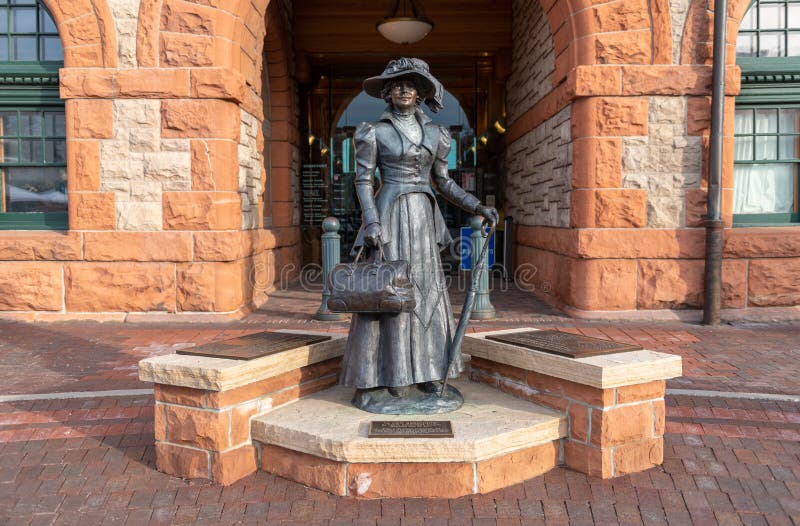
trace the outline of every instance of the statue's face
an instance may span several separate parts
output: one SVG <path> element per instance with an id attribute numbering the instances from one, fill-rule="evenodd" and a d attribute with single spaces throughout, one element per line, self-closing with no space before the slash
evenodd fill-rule
<path id="1" fill-rule="evenodd" d="M 392 84 L 391 93 L 391 97 L 392 103 L 396 109 L 403 111 L 404 110 L 408 110 L 416 106 L 416 102 L 418 94 L 417 90 L 413 81 L 409 80 L 400 80 Z"/>

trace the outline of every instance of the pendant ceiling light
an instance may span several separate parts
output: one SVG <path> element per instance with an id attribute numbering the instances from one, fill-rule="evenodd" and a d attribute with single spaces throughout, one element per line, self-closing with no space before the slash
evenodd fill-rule
<path id="1" fill-rule="evenodd" d="M 433 28 L 433 23 L 425 17 L 421 8 L 417 6 L 414 0 L 395 0 L 392 8 L 385 18 L 376 25 L 378 32 L 389 41 L 399 44 L 410 44 L 418 42 L 427 36 Z"/>

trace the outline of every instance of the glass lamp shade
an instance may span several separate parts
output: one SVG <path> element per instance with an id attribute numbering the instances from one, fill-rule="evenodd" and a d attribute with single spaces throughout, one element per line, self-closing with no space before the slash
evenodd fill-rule
<path id="1" fill-rule="evenodd" d="M 425 38 L 433 28 L 433 23 L 423 19 L 407 17 L 397 17 L 393 18 L 386 18 L 377 24 L 377 29 L 383 37 L 392 42 L 399 44 L 410 44 L 415 43 Z"/>

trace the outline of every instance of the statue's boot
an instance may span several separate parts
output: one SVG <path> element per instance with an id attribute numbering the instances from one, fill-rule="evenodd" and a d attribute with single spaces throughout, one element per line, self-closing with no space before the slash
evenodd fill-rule
<path id="1" fill-rule="evenodd" d="M 409 386 L 401 386 L 399 387 L 388 387 L 387 389 L 390 395 L 396 398 L 401 398 L 406 397 L 409 393 Z"/>
<path id="2" fill-rule="evenodd" d="M 432 394 L 434 393 L 438 394 L 441 390 L 441 382 L 430 381 L 428 382 L 424 382 L 416 384 L 416 387 L 421 391 L 428 394 Z"/>

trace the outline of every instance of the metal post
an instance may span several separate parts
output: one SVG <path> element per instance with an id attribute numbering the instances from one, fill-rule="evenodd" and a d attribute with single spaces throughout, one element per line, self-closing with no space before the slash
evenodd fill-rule
<path id="1" fill-rule="evenodd" d="M 474 307 L 469 319 L 477 319 L 481 320 L 494 319 L 496 316 L 495 309 L 491 303 L 489 295 L 488 266 L 485 261 L 480 273 Z M 471 221 L 472 234 L 471 235 L 471 268 L 474 273 L 479 266 L 478 261 L 483 248 L 483 243 L 488 243 L 490 239 L 484 239 L 482 223 L 483 219 L 481 216 L 474 216 Z M 488 259 L 488 252 L 485 257 Z"/>
<path id="2" fill-rule="evenodd" d="M 328 288 L 327 279 L 333 267 L 340 262 L 340 236 L 338 232 L 340 227 L 340 221 L 335 217 L 331 216 L 323 220 L 322 225 L 323 232 L 322 236 L 322 267 L 323 291 L 321 304 L 315 316 L 317 320 L 328 321 L 336 321 L 344 319 L 345 315 L 341 313 L 335 313 L 328 310 L 327 302 L 331 292 Z"/>
<path id="3" fill-rule="evenodd" d="M 717 0 L 715 4 L 712 85 L 712 110 L 709 165 L 707 214 L 705 218 L 706 236 L 706 252 L 704 282 L 704 303 L 703 324 L 715 325 L 720 323 L 722 257 L 723 243 L 723 223 L 721 219 L 721 187 L 723 164 L 723 149 L 725 86 L 727 13 L 727 0 Z"/>

